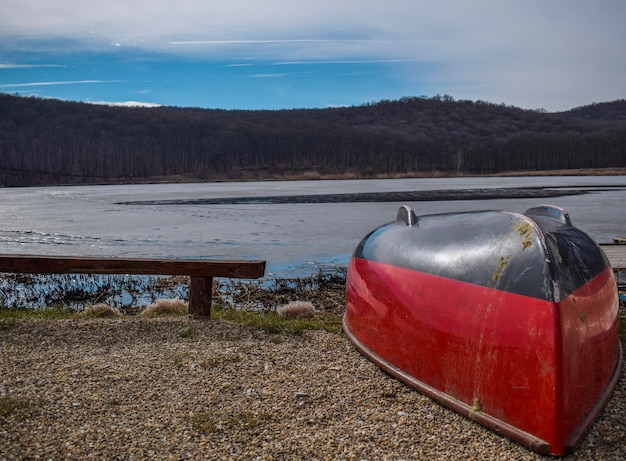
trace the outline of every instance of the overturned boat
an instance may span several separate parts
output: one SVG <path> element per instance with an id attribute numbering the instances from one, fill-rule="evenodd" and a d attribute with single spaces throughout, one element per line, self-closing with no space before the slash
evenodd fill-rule
<path id="1" fill-rule="evenodd" d="M 529 209 L 524 214 L 502 211 L 484 211 L 418 216 L 407 206 L 399 208 L 397 220 L 375 229 L 360 242 L 349 263 L 346 291 L 345 333 L 358 350 L 384 371 L 444 405 L 540 453 L 558 455 L 572 451 L 606 403 L 618 381 L 623 352 L 619 341 L 618 292 L 613 272 L 604 253 L 587 234 L 573 226 L 565 209 L 547 205 Z"/>

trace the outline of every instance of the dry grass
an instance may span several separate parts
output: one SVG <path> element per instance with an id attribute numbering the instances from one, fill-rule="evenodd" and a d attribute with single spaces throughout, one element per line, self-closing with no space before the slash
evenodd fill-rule
<path id="1" fill-rule="evenodd" d="M 315 306 L 311 302 L 303 301 L 293 301 L 289 303 L 280 307 L 278 310 L 279 315 L 289 319 L 306 319 L 315 317 L 316 313 Z"/>
<path id="2" fill-rule="evenodd" d="M 178 298 L 172 299 L 161 299 L 152 304 L 149 305 L 137 315 L 141 317 L 150 318 L 168 316 L 183 316 L 188 314 L 188 303 Z"/>
<path id="3" fill-rule="evenodd" d="M 83 311 L 83 315 L 87 317 L 110 318 L 114 318 L 121 317 L 122 315 L 119 309 L 110 306 L 104 303 L 99 303 L 88 307 Z"/>
<path id="4" fill-rule="evenodd" d="M 462 176 L 467 177 L 514 176 L 586 176 L 609 175 L 626 175 L 626 168 L 598 168 L 596 169 L 570 169 L 527 171 L 510 171 L 485 174 L 450 171 L 413 171 L 390 173 L 377 173 L 353 170 L 345 171 L 325 171 L 301 169 L 285 170 L 278 172 L 274 170 L 252 169 L 242 169 L 238 177 L 230 177 L 226 174 L 212 174 L 210 178 L 200 178 L 196 176 L 152 177 L 133 180 L 138 183 L 152 183 L 189 182 L 208 181 L 212 182 L 227 181 L 268 181 L 281 180 L 286 181 L 319 180 L 373 179 L 429 178 L 450 177 Z"/>
<path id="5" fill-rule="evenodd" d="M 31 401 L 20 399 L 15 399 L 8 396 L 4 395 L 0 397 L 0 425 L 1 423 L 1 419 L 13 413 L 18 412 L 21 410 L 30 408 L 32 405 Z"/>
<path id="6" fill-rule="evenodd" d="M 572 169 L 550 170 L 528 171 L 512 171 L 497 173 L 488 176 L 503 176 L 507 177 L 520 176 L 609 176 L 626 175 L 626 168 L 597 168 L 595 169 Z"/>

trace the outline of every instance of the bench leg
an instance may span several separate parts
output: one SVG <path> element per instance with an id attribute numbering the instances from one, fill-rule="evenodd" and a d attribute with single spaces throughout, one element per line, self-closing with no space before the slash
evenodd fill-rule
<path id="1" fill-rule="evenodd" d="M 210 318 L 211 313 L 212 291 L 212 287 L 213 281 L 212 277 L 204 277 L 192 276 L 190 281 L 189 292 L 189 314 L 195 318 Z"/>

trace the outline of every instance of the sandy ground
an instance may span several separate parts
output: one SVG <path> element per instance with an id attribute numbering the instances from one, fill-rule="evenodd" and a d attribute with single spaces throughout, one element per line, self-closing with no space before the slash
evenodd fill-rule
<path id="1" fill-rule="evenodd" d="M 343 459 L 365 460 L 470 459 L 533 460 L 546 459 L 437 404 L 380 371 L 357 352 L 344 335 L 318 331 L 299 335 L 271 334 L 219 320 L 193 320 L 185 318 L 147 319 L 129 317 L 115 320 L 81 318 L 68 320 L 0 319 L 0 459 L 165 459 L 320 460 Z M 623 371 L 614 396 L 575 452 L 564 459 L 581 460 L 626 460 L 626 378 Z"/>

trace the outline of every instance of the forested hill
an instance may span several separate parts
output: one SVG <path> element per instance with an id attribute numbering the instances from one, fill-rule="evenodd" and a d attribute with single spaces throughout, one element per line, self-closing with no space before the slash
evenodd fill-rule
<path id="1" fill-rule="evenodd" d="M 0 94 L 0 186 L 131 181 L 167 177 L 205 180 L 265 178 L 271 176 L 309 174 L 333 175 L 348 174 L 365 177 L 381 174 L 442 172 L 453 174 L 494 173 L 506 171 L 626 167 L 626 100 L 596 104 L 558 113 L 526 110 L 483 102 L 457 101 L 448 96 L 410 98 L 342 108 L 260 111 L 214 110 L 170 107 L 140 108 L 116 107 Z"/>

